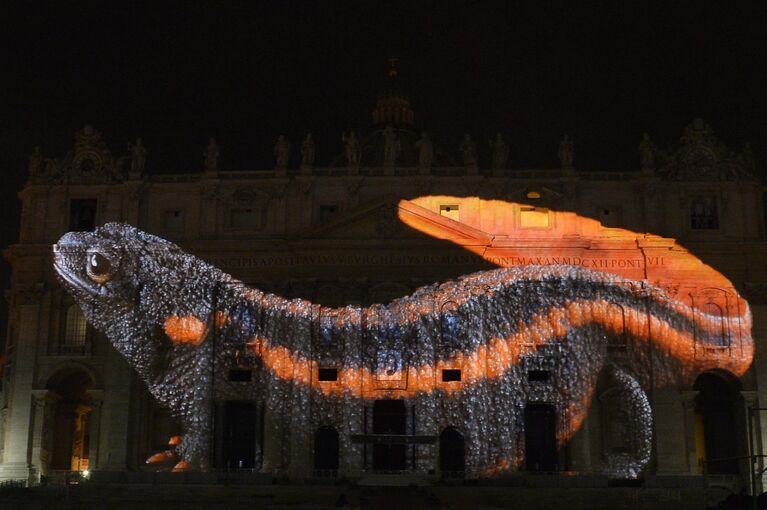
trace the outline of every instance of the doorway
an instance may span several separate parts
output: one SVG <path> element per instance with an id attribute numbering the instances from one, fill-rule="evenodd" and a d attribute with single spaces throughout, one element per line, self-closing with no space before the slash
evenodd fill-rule
<path id="1" fill-rule="evenodd" d="M 258 468 L 256 464 L 258 415 L 256 405 L 251 402 L 230 401 L 225 403 L 224 418 L 224 435 L 223 448 L 225 469 L 230 470 L 246 469 L 251 470 Z"/>
<path id="2" fill-rule="evenodd" d="M 447 427 L 440 435 L 439 443 L 440 447 L 440 471 L 444 472 L 463 472 L 465 469 L 465 457 L 464 438 L 462 434 L 453 427 Z"/>
<path id="3" fill-rule="evenodd" d="M 697 454 L 699 461 L 705 461 L 704 473 L 712 474 L 739 474 L 739 468 L 738 464 L 739 448 L 738 437 L 742 436 L 737 429 L 734 411 L 736 403 L 737 390 L 726 380 L 718 374 L 707 372 L 699 376 L 693 386 L 699 392 L 695 399 L 696 429 L 696 436 Z"/>
<path id="4" fill-rule="evenodd" d="M 335 428 L 328 426 L 320 427 L 315 433 L 314 450 L 314 469 L 320 471 L 331 471 L 339 469 L 339 435 Z"/>
<path id="5" fill-rule="evenodd" d="M 45 439 L 43 446 L 46 451 L 50 451 L 50 470 L 63 470 L 82 471 L 90 468 L 89 460 L 90 440 L 89 431 L 89 414 L 91 410 L 89 390 L 94 386 L 91 378 L 84 370 L 76 369 L 68 369 L 54 375 L 47 383 L 47 388 L 59 398 L 52 416 L 53 428 L 49 444 Z"/>
<path id="6" fill-rule="evenodd" d="M 539 403 L 528 403 L 525 408 L 524 415 L 525 437 L 525 467 L 528 472 L 552 472 L 557 470 L 556 421 L 556 412 L 553 404 Z"/>
<path id="7" fill-rule="evenodd" d="M 406 408 L 403 400 L 376 400 L 373 407 L 373 434 L 406 435 Z M 375 470 L 388 471 L 400 471 L 406 469 L 406 444 L 381 444 L 375 443 L 373 447 L 373 466 Z"/>

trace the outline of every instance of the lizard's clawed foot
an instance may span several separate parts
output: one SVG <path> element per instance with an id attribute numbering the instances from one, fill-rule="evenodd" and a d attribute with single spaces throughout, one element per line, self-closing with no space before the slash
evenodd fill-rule
<path id="1" fill-rule="evenodd" d="M 178 462 L 178 454 L 174 451 L 177 446 L 181 444 L 181 436 L 172 436 L 167 444 L 173 448 L 155 454 L 151 456 L 146 460 L 146 464 L 153 465 L 162 465 L 177 462 L 173 469 L 174 472 L 185 463 L 187 469 L 178 469 L 181 470 L 187 470 L 189 464 L 187 461 L 183 461 Z"/>
<path id="2" fill-rule="evenodd" d="M 170 450 L 165 450 L 167 451 L 157 453 L 151 456 L 146 460 L 146 464 L 163 464 L 172 462 L 176 460 L 177 458 L 176 454 Z"/>
<path id="3" fill-rule="evenodd" d="M 184 472 L 189 471 L 190 467 L 190 462 L 186 460 L 181 460 L 173 467 L 172 472 Z"/>

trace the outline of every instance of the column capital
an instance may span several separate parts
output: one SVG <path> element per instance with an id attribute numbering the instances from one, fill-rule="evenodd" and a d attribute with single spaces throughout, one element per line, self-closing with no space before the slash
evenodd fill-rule
<path id="1" fill-rule="evenodd" d="M 43 408 L 47 405 L 51 405 L 56 403 L 60 399 L 60 395 L 56 393 L 46 389 L 38 389 L 34 390 L 31 390 L 31 395 L 32 395 L 35 406 L 39 408 Z"/>
<path id="2" fill-rule="evenodd" d="M 744 401 L 744 406 L 747 408 L 752 407 L 756 407 L 758 403 L 758 392 L 751 390 L 741 390 L 740 393 Z"/>

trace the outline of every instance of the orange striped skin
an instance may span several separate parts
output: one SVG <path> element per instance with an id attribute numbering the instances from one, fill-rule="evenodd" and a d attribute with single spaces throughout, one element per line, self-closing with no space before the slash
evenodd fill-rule
<path id="1" fill-rule="evenodd" d="M 176 316 L 174 315 L 169 317 L 164 321 L 163 328 L 166 334 L 173 344 L 184 344 L 199 345 L 204 339 L 206 332 L 206 328 L 205 323 L 198 318 L 193 316 Z"/>
<path id="2" fill-rule="evenodd" d="M 732 342 L 740 352 L 738 356 L 700 356 L 701 345 L 697 345 L 692 334 L 675 329 L 664 320 L 632 309 L 624 318 L 604 300 L 572 302 L 564 308 L 555 308 L 543 314 L 536 314 L 531 320 L 532 326 L 519 322 L 514 333 L 504 338 L 490 338 L 487 344 L 468 354 L 461 353 L 432 365 L 409 367 L 407 374 L 407 388 L 382 393 L 375 383 L 375 376 L 368 368 L 348 367 L 339 369 L 337 385 L 318 382 L 316 367 L 312 360 L 301 357 L 284 347 L 272 345 L 267 338 L 253 338 L 248 345 L 278 378 L 312 386 L 327 396 L 341 396 L 349 394 L 356 397 L 382 395 L 376 398 L 412 398 L 421 393 L 429 393 L 439 388 L 449 395 L 462 389 L 460 385 L 438 382 L 436 374 L 444 368 L 463 367 L 463 385 L 475 384 L 485 379 L 499 379 L 526 354 L 530 354 L 553 338 L 564 337 L 571 328 L 595 324 L 616 335 L 621 328 L 635 338 L 650 342 L 682 362 L 685 373 L 679 374 L 680 378 L 686 378 L 709 369 L 725 369 L 741 377 L 749 367 L 753 356 L 753 343 L 749 337 L 737 336 Z M 695 324 L 703 330 L 720 328 L 716 321 L 697 316 Z M 750 332 L 750 324 L 743 324 L 743 329 Z M 403 374 L 398 373 L 392 379 L 401 379 Z M 546 331 L 547 335 L 541 335 L 539 331 Z"/>

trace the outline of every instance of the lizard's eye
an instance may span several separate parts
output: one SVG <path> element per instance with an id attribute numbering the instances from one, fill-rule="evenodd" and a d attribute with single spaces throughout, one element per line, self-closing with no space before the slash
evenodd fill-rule
<path id="1" fill-rule="evenodd" d="M 87 254 L 86 267 L 86 271 L 91 280 L 99 284 L 103 284 L 110 280 L 113 274 L 113 268 L 112 264 L 108 258 L 102 254 L 97 252 L 92 252 Z"/>

